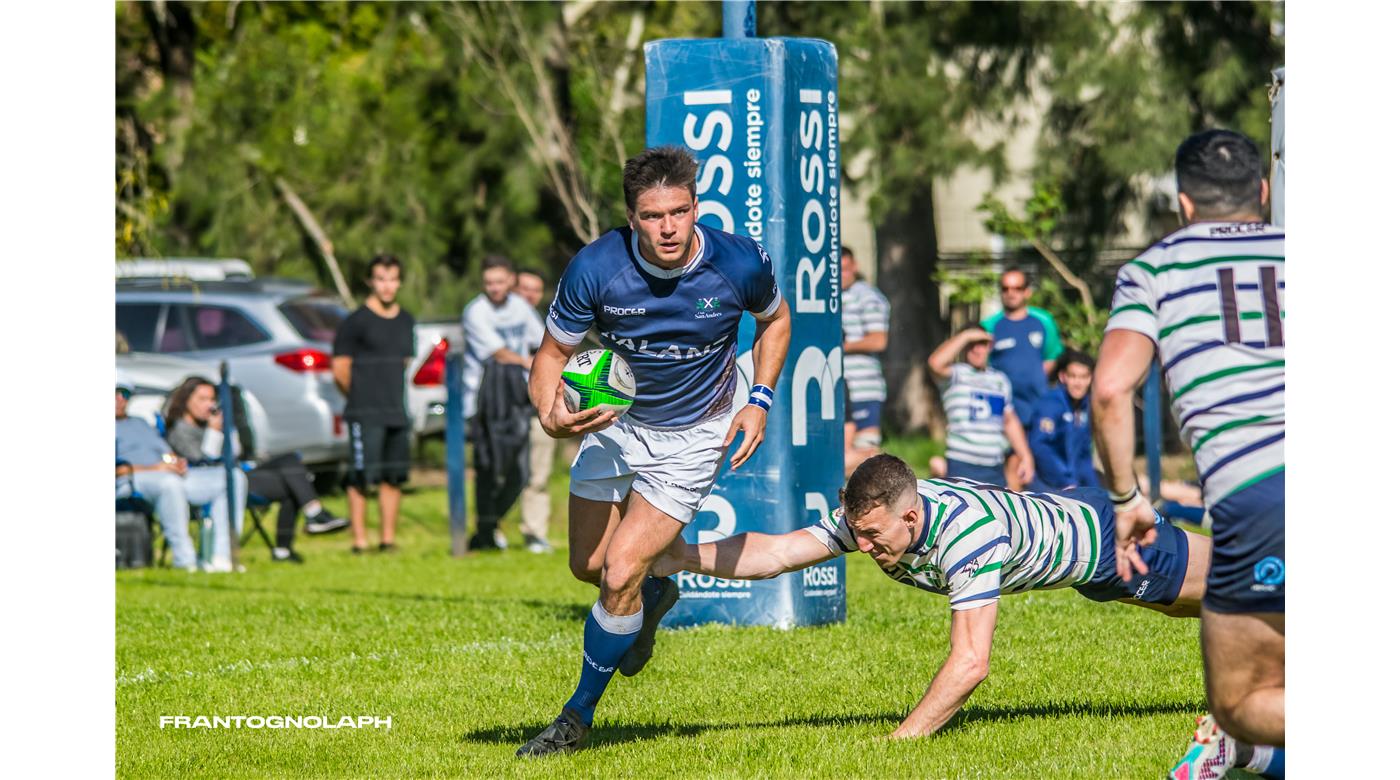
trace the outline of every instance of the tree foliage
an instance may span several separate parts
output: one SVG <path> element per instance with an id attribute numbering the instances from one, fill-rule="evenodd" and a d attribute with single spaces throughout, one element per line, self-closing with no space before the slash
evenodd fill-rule
<path id="1" fill-rule="evenodd" d="M 453 314 L 474 291 L 476 265 L 485 253 L 505 252 L 521 263 L 555 271 L 592 235 L 621 222 L 620 161 L 643 146 L 643 41 L 719 34 L 719 3 L 581 1 L 568 3 L 180 2 L 117 3 L 115 241 L 117 254 L 245 256 L 258 272 L 328 279 L 317 252 L 277 191 L 279 178 L 300 197 L 325 229 L 352 284 L 358 284 L 370 256 L 382 250 L 398 254 L 406 265 L 404 298 L 420 314 Z M 1142 181 L 1169 171 L 1172 150 L 1185 132 L 1209 125 L 1232 126 L 1266 142 L 1268 70 L 1282 62 L 1281 3 L 897 3 L 758 3 L 760 35 L 821 37 L 836 43 L 840 58 L 844 157 L 850 177 L 856 161 L 875 223 L 882 275 L 909 300 L 896 309 L 904 361 L 917 368 L 921 350 L 940 335 L 931 183 L 966 166 L 986 168 L 999 181 L 1009 172 L 1000 127 L 1016 127 L 1029 105 L 1044 105 L 1034 176 L 1063 199 L 1052 229 L 1036 233 L 1078 273 L 1121 232 L 1124 215 L 1141 208 Z"/>
<path id="2" fill-rule="evenodd" d="M 632 24 L 627 9 L 596 8 L 580 15 L 566 32 L 560 4 L 275 3 L 118 4 L 118 255 L 153 254 L 247 257 L 257 272 L 327 279 L 315 252 L 278 193 L 275 182 L 281 178 L 302 198 L 333 241 L 347 278 L 358 284 L 372 255 L 387 250 L 405 262 L 404 301 L 422 314 L 453 314 L 475 290 L 475 266 L 486 253 L 503 252 L 525 265 L 557 270 L 590 236 L 570 228 L 570 205 L 550 178 L 550 165 L 577 151 L 579 176 L 574 184 L 596 211 L 593 232 L 621 221 L 619 150 L 637 150 L 642 139 L 640 56 L 616 75 L 624 51 L 605 43 Z M 552 109 L 572 149 L 561 150 L 530 142 L 521 118 Z M 183 31 L 172 47 L 191 62 L 187 99 L 177 101 L 163 44 L 172 25 Z M 653 25 L 695 20 L 689 11 L 674 8 L 653 15 L 643 33 L 659 34 Z M 542 62 L 552 83 L 539 90 L 537 67 Z M 511 106 L 503 80 L 518 91 L 522 105 Z M 485 40 L 497 47 L 488 52 L 470 44 Z"/>
<path id="3" fill-rule="evenodd" d="M 1187 134 L 1210 127 L 1229 127 L 1252 137 L 1261 149 L 1268 149 L 1270 71 L 1283 63 L 1282 2 L 1168 2 L 1129 5 L 1085 4 L 1061 45 L 1051 46 L 1041 84 L 1050 97 L 1034 173 L 1038 180 L 1052 182 L 1061 192 L 1065 207 L 1053 238 L 1083 267 L 1091 263 L 1097 251 L 1113 244 L 1122 235 L 1124 216 L 1133 210 L 1146 210 L 1158 230 L 1173 224 L 1169 202 L 1145 203 L 1147 179 L 1170 174 L 1175 148 Z"/>

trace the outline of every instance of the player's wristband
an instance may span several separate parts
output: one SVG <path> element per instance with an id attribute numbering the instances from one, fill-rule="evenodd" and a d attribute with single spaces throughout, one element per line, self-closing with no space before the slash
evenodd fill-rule
<path id="1" fill-rule="evenodd" d="M 1128 493 L 1120 494 L 1109 491 L 1109 496 L 1116 510 L 1122 511 L 1134 506 L 1138 502 L 1144 500 L 1138 488 L 1135 485 Z"/>
<path id="2" fill-rule="evenodd" d="M 762 384 L 755 384 L 752 388 L 748 404 L 757 406 L 765 411 L 770 410 L 774 399 L 774 394 L 772 389 Z"/>

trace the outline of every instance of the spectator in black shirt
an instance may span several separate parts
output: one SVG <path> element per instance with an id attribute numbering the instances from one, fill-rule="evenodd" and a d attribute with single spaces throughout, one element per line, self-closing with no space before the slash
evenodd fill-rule
<path id="1" fill-rule="evenodd" d="M 351 464 L 346 485 L 352 532 L 352 550 L 357 553 L 367 550 L 365 491 L 378 483 L 381 526 L 379 551 L 392 551 L 401 493 L 399 486 L 408 480 L 410 425 L 405 402 L 405 371 L 414 349 L 414 318 L 395 301 L 401 281 L 401 263 L 392 255 L 379 255 L 371 262 L 368 281 L 372 292 L 363 305 L 344 320 L 335 333 L 332 368 L 335 381 L 347 398 L 344 416 L 350 431 Z"/>

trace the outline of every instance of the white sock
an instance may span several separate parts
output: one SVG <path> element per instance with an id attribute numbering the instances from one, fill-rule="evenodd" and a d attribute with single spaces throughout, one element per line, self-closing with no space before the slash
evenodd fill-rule
<path id="1" fill-rule="evenodd" d="M 309 516 L 314 516 L 318 514 L 322 511 L 322 506 L 318 499 L 314 499 L 302 507 L 304 513 Z"/>
<path id="2" fill-rule="evenodd" d="M 610 633 L 622 635 L 635 633 L 639 631 L 642 625 L 643 613 L 640 609 L 634 614 L 622 616 L 614 615 L 606 610 L 599 599 L 593 606 L 591 612 L 593 617 L 604 630 Z"/>
<path id="3" fill-rule="evenodd" d="M 1268 766 L 1273 757 L 1274 747 L 1265 745 L 1256 745 L 1252 746 L 1253 752 L 1251 759 L 1242 769 L 1245 771 L 1257 774 L 1262 773 Z"/>

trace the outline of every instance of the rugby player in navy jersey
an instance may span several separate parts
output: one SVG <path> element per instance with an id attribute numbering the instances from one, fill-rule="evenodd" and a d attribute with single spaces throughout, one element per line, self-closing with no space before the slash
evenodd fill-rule
<path id="1" fill-rule="evenodd" d="M 650 567 L 676 539 L 710 493 L 729 444 L 743 434 L 730 466 L 739 468 L 760 445 L 790 336 L 790 316 L 778 288 L 771 259 L 754 240 L 697 225 L 696 161 L 686 149 L 670 146 L 646 150 L 625 163 L 622 181 L 629 223 L 597 239 L 574 256 L 561 278 L 530 377 L 530 394 L 544 430 L 554 437 L 585 435 L 571 472 L 569 508 L 570 567 L 577 579 L 599 585 L 601 595 L 585 621 L 582 668 L 578 686 L 556 719 L 516 752 L 520 757 L 578 750 L 592 725 L 595 708 L 615 670 L 635 675 L 650 658 L 658 622 L 679 596 L 674 581 L 649 575 Z M 562 369 L 589 329 L 631 365 L 638 386 L 634 405 L 622 416 L 596 409 L 570 413 L 563 402 Z M 758 320 L 753 344 L 754 386 L 747 405 L 732 415 L 738 326 L 745 310 Z"/>

